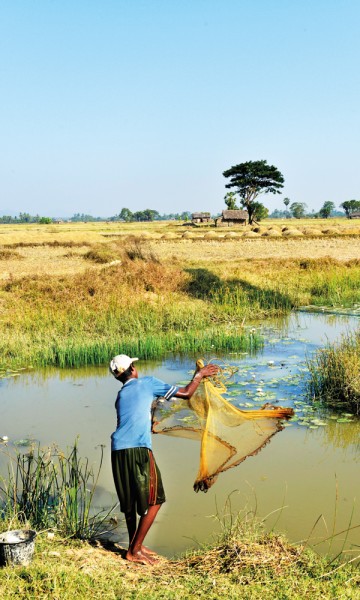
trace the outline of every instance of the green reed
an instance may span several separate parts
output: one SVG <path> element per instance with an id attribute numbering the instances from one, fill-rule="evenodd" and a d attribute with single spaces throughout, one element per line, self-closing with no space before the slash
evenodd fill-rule
<path id="1" fill-rule="evenodd" d="M 89 538 L 95 535 L 109 513 L 93 515 L 91 507 L 103 459 L 103 448 L 101 448 L 100 464 L 96 473 L 89 464 L 88 459 L 80 459 L 78 451 L 77 440 L 67 455 L 55 446 L 43 449 L 39 445 L 30 447 L 29 451 L 24 453 L 17 451 L 13 454 L 8 451 L 6 455 L 8 459 L 8 476 L 0 478 L 0 513 L 4 521 L 14 521 L 20 523 L 28 523 L 37 530 L 54 528 L 63 535 L 78 538 Z"/>
<path id="2" fill-rule="evenodd" d="M 312 303 L 319 305 L 326 304 L 332 306 L 340 306 L 338 305 L 350 306 L 360 302 L 360 272 L 351 273 L 344 273 L 332 272 L 328 273 L 317 273 L 314 277 L 310 288 L 310 292 L 312 297 Z"/>
<path id="3" fill-rule="evenodd" d="M 212 300 L 224 310 L 231 314 L 239 313 L 245 316 L 251 315 L 253 317 L 279 315 L 288 313 L 294 307 L 294 303 L 287 294 L 273 289 L 262 289 L 245 282 L 242 286 L 227 287 L 212 294 Z"/>
<path id="4" fill-rule="evenodd" d="M 335 344 L 329 344 L 315 353 L 313 357 L 307 361 L 309 370 L 308 391 L 309 397 L 315 400 L 319 400 L 326 405 L 339 410 L 347 410 L 355 414 L 360 414 L 360 328 L 356 331 L 343 335 L 339 343 Z"/>
<path id="5" fill-rule="evenodd" d="M 90 335 L 80 335 L 65 339 L 60 336 L 47 342 L 35 344 L 33 340 L 26 336 L 11 341 L 11 348 L 7 356 L 9 360 L 12 354 L 18 362 L 22 356 L 22 365 L 35 366 L 44 366 L 51 365 L 63 367 L 78 367 L 84 365 L 100 365 L 108 362 L 109 357 L 118 353 L 120 346 L 122 351 L 130 355 L 136 355 L 145 359 L 154 359 L 164 357 L 170 353 L 174 354 L 187 353 L 201 353 L 217 351 L 255 352 L 263 346 L 263 340 L 259 335 L 250 331 L 234 328 L 230 330 L 226 326 L 204 330 L 192 330 L 180 332 L 170 331 L 156 334 L 142 333 L 122 334 L 116 331 L 97 337 Z"/>

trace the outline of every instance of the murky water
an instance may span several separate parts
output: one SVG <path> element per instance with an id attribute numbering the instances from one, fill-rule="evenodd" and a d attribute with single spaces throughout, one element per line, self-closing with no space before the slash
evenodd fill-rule
<path id="1" fill-rule="evenodd" d="M 267 340 L 263 352 L 254 358 L 242 353 L 218 357 L 240 368 L 229 391 L 231 401 L 242 408 L 261 406 L 265 401 L 295 407 L 297 417 L 257 455 L 223 474 L 207 494 L 193 492 L 192 486 L 198 468 L 199 446 L 196 442 L 163 436 L 153 436 L 154 452 L 162 473 L 167 499 L 147 540 L 149 545 L 164 555 L 170 556 L 209 539 L 218 530 L 218 522 L 211 516 L 223 509 L 230 496 L 232 512 L 246 508 L 255 510 L 259 517 L 266 517 L 266 527 L 285 532 L 291 541 L 309 539 L 313 545 L 330 536 L 334 528 L 337 533 L 352 527 L 344 544 L 351 555 L 359 552 L 360 538 L 360 509 L 359 447 L 360 419 L 342 422 L 331 412 L 309 412 L 303 398 L 304 382 L 306 375 L 305 357 L 317 348 L 358 326 L 360 319 L 353 317 L 296 313 L 284 323 L 267 327 L 264 333 Z M 79 436 L 80 453 L 96 465 L 100 458 L 100 444 L 105 445 L 105 459 L 96 496 L 97 507 L 110 506 L 116 503 L 110 465 L 110 435 L 116 424 L 114 402 L 119 384 L 110 376 L 105 367 L 73 370 L 47 370 L 22 373 L 16 377 L 0 380 L 0 436 L 9 436 L 9 448 L 18 440 L 30 438 L 44 445 L 55 443 L 65 450 Z M 139 362 L 140 373 L 154 375 L 172 383 L 189 380 L 196 360 L 192 358 L 171 359 L 160 362 Z M 345 534 L 339 534 L 329 550 L 334 553 L 342 549 Z M 127 540 L 122 526 L 111 534 L 117 539 Z M 315 548 L 323 553 L 329 551 L 328 543 L 323 542 Z M 4 446 L 0 444 L 0 466 L 4 467 Z"/>

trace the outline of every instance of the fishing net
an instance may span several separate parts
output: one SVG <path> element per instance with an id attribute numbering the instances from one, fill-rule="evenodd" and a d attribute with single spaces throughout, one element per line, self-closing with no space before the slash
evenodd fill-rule
<path id="1" fill-rule="evenodd" d="M 239 464 L 249 456 L 255 455 L 270 439 L 273 435 L 283 429 L 282 421 L 291 417 L 294 411 L 290 408 L 275 407 L 268 404 L 257 410 L 241 410 L 226 400 L 223 395 L 226 391 L 226 386 L 220 376 L 210 379 L 205 377 L 190 400 L 178 400 L 171 402 L 169 407 L 163 404 L 157 404 L 154 411 L 152 429 L 154 433 L 163 434 L 201 441 L 199 470 L 194 485 L 194 490 L 206 492 L 215 482 L 219 474 Z M 198 369 L 203 366 L 203 362 L 199 359 L 196 364 Z"/>

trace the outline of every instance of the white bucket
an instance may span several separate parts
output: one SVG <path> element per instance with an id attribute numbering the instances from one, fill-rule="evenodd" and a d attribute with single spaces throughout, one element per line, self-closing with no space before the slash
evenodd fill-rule
<path id="1" fill-rule="evenodd" d="M 36 532 L 32 530 L 14 530 L 0 533 L 0 566 L 15 565 L 20 565 L 27 566 L 31 562 L 34 553 Z"/>

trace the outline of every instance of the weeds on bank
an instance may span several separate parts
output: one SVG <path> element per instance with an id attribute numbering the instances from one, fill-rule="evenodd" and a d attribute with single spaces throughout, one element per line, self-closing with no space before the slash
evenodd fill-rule
<path id="1" fill-rule="evenodd" d="M 341 411 L 347 410 L 356 415 L 360 415 L 360 329 L 342 336 L 341 341 L 335 344 L 329 344 L 316 352 L 314 356 L 306 362 L 309 370 L 308 393 L 310 398 L 321 401 L 326 405 Z"/>
<path id="2" fill-rule="evenodd" d="M 194 597 L 210 599 L 228 598 L 232 600 L 243 598 L 247 600 L 294 598 L 330 599 L 335 598 L 357 598 L 360 582 L 358 568 L 350 564 L 333 564 L 330 569 L 326 561 L 300 546 L 292 546 L 281 536 L 265 533 L 259 521 L 245 511 L 231 518 L 215 543 L 193 551 L 189 551 L 181 558 L 159 561 L 154 567 L 138 566 L 124 561 L 124 550 L 116 544 L 89 545 L 85 542 L 69 540 L 65 542 L 57 537 L 50 541 L 46 534 L 38 535 L 34 559 L 28 568 L 10 568 L 0 569 L 0 593 L 5 600 L 15 597 L 49 597 L 64 600 L 75 598 L 116 599 L 186 599 Z"/>
<path id="3" fill-rule="evenodd" d="M 8 460 L 8 476 L 0 478 L 0 515 L 5 522 L 24 524 L 29 523 L 35 530 L 54 529 L 64 536 L 79 538 L 90 538 L 97 533 L 108 513 L 94 515 L 91 511 L 91 506 L 103 460 L 103 448 L 97 473 L 89 464 L 87 459 L 79 458 L 77 440 L 73 447 L 65 454 L 55 446 L 43 449 L 38 445 L 31 446 L 27 452 L 13 451 L 9 449 L 2 452 Z"/>

